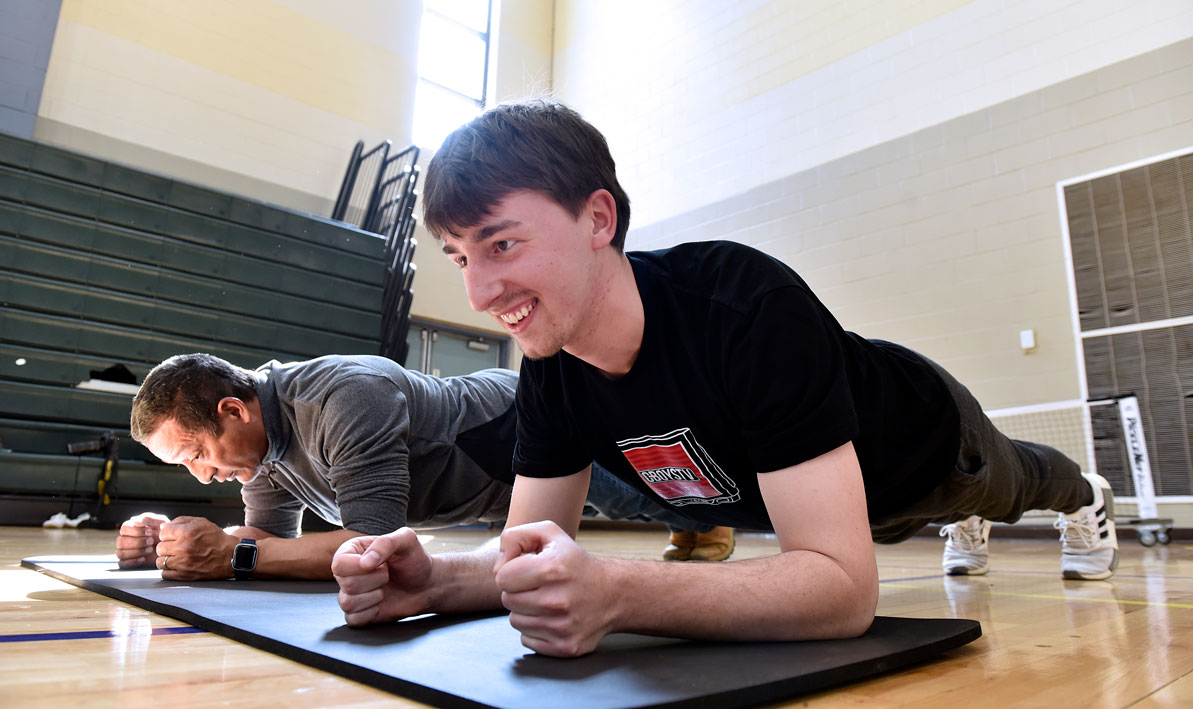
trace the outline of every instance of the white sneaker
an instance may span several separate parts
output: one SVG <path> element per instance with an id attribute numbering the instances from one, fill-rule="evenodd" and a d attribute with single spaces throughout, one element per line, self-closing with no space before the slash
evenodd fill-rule
<path id="1" fill-rule="evenodd" d="M 992 523 L 977 516 L 972 516 L 964 520 L 941 527 L 940 536 L 947 536 L 942 562 L 942 566 L 948 575 L 982 575 L 988 571 L 989 563 L 988 541 Z"/>
<path id="2" fill-rule="evenodd" d="M 69 519 L 65 513 L 58 512 L 54 514 L 42 523 L 43 528 L 55 528 L 60 529 L 64 527 Z"/>
<path id="3" fill-rule="evenodd" d="M 1094 490 L 1094 501 L 1071 514 L 1061 514 L 1053 526 L 1061 532 L 1062 550 L 1061 565 L 1063 578 L 1068 579 L 1100 580 L 1108 578 L 1113 574 L 1118 562 L 1118 545 L 1114 519 L 1113 494 L 1108 481 L 1096 474 L 1082 473 Z"/>

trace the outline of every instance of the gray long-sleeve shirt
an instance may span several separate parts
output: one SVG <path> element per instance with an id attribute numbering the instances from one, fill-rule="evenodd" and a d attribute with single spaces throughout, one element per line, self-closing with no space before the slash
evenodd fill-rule
<path id="1" fill-rule="evenodd" d="M 365 534 L 384 534 L 402 526 L 429 528 L 505 519 L 511 489 L 500 480 L 511 481 L 516 372 L 496 369 L 442 379 L 408 370 L 385 358 L 373 356 L 328 356 L 306 361 L 283 364 L 272 361 L 257 369 L 257 391 L 269 444 L 262 474 L 242 487 L 246 524 L 287 538 L 298 535 L 303 507 L 308 507 L 325 520 Z"/>

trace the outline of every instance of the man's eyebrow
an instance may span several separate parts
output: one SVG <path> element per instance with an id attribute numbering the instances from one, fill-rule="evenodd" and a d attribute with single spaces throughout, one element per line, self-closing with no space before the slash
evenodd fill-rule
<path id="1" fill-rule="evenodd" d="M 473 240 L 477 242 L 483 241 L 500 232 L 520 224 L 520 222 L 510 219 L 506 219 L 495 223 L 487 225 L 474 234 Z"/>
<path id="2" fill-rule="evenodd" d="M 511 219 L 506 219 L 489 224 L 476 231 L 469 239 L 475 243 L 482 242 L 505 230 L 521 224 L 521 222 Z M 444 238 L 442 250 L 446 254 L 452 255 L 457 251 L 452 245 L 451 240 Z M 453 236 L 457 238 L 464 238 L 453 232 L 448 232 Z"/>

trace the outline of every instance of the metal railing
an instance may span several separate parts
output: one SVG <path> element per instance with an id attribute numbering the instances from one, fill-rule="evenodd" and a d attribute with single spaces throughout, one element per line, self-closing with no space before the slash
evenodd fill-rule
<path id="1" fill-rule="evenodd" d="M 412 261 L 417 242 L 413 235 L 417 219 L 414 211 L 417 195 L 419 148 L 411 146 L 391 155 L 392 144 L 388 140 L 365 152 L 363 141 L 358 141 L 354 149 L 332 213 L 332 219 L 344 221 L 385 238 L 385 274 L 382 297 L 381 354 L 404 365 L 408 352 L 409 309 L 413 296 L 412 283 L 417 268 Z"/>

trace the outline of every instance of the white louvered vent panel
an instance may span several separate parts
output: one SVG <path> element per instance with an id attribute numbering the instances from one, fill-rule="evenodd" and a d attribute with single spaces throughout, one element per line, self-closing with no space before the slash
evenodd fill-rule
<path id="1" fill-rule="evenodd" d="M 1193 495 L 1193 325 L 1182 322 L 1157 327 L 1156 322 L 1190 318 L 1193 314 L 1193 153 L 1066 186 L 1064 192 L 1089 393 L 1091 400 L 1134 391 L 1140 400 L 1156 492 L 1161 495 Z M 1090 410 L 1098 470 L 1122 493 L 1133 494 L 1116 406 L 1093 406 Z M 1097 332 L 1105 329 L 1126 327 L 1132 331 Z"/>

